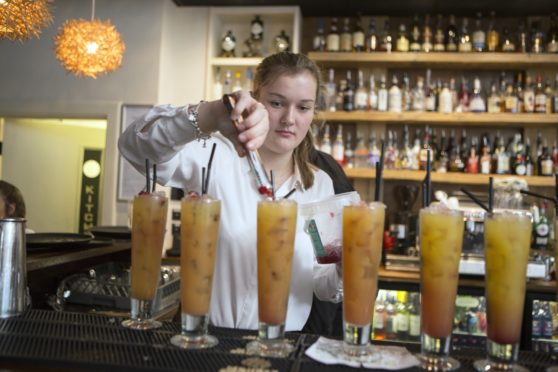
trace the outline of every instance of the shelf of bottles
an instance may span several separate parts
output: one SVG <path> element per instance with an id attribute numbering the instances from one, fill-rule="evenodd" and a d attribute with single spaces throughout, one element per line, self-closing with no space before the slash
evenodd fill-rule
<path id="1" fill-rule="evenodd" d="M 488 185 L 490 175 L 495 178 L 506 178 L 510 175 L 499 175 L 456 173 L 441 173 L 433 172 L 431 182 L 464 185 Z M 394 181 L 411 181 L 422 182 L 426 174 L 425 171 L 403 170 L 391 170 L 385 169 L 383 172 L 383 179 Z M 351 168 L 343 167 L 347 177 L 355 179 L 375 179 L 375 170 L 371 168 Z M 539 187 L 554 187 L 554 180 L 552 177 L 536 176 L 521 176 L 530 186 Z"/>
<path id="2" fill-rule="evenodd" d="M 410 124 L 428 124 L 433 125 L 437 124 L 461 126 L 464 124 L 473 125 L 507 126 L 511 124 L 520 126 L 527 125 L 545 126 L 558 124 L 558 114 L 553 113 L 544 115 L 528 113 L 478 113 L 468 112 L 456 113 L 422 112 L 408 111 L 410 112 L 391 112 L 369 111 L 361 110 L 363 111 L 324 111 L 319 113 L 319 119 L 328 121 L 343 122 L 367 122 L 376 123 L 399 124 L 403 123 Z"/>
<path id="3" fill-rule="evenodd" d="M 554 301 L 547 301 L 533 300 L 533 308 L 531 316 L 532 326 L 532 350 L 555 354 L 558 354 L 558 303 Z"/>

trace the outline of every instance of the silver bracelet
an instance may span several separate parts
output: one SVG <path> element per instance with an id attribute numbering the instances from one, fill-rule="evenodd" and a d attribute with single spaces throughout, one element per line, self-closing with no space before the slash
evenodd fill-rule
<path id="1" fill-rule="evenodd" d="M 204 133 L 199 127 L 199 113 L 198 111 L 200 106 L 206 102 L 201 100 L 196 106 L 189 105 L 187 109 L 187 118 L 191 126 L 195 129 L 196 133 L 196 141 L 203 141 L 203 146 L 205 149 L 207 140 L 211 138 L 210 134 Z"/>

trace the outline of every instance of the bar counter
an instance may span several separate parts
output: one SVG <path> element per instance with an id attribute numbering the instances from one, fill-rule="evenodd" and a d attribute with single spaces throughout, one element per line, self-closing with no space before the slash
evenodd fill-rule
<path id="1" fill-rule="evenodd" d="M 317 336 L 292 332 L 286 335 L 296 348 L 288 358 L 263 358 L 246 355 L 244 349 L 247 343 L 255 338 L 256 331 L 236 330 L 210 327 L 210 333 L 218 337 L 219 343 L 215 348 L 203 350 L 182 350 L 170 344 L 170 338 L 179 332 L 179 323 L 164 322 L 162 327 L 156 330 L 144 332 L 125 328 L 120 325 L 122 318 L 76 313 L 41 310 L 29 310 L 21 316 L 0 320 L 0 365 L 3 371 L 93 371 L 227 371 L 309 371 L 332 372 L 353 370 L 349 367 L 338 365 L 326 365 L 316 362 L 305 355 L 305 350 L 317 340 Z M 520 362 L 532 371 L 543 371 L 554 363 L 548 354 L 521 351 Z M 453 350 L 450 354 L 461 362 L 461 371 L 473 371 L 472 362 L 484 357 L 484 350 L 474 349 Z M 401 344 L 412 352 L 419 352 L 419 344 Z M 418 371 L 418 368 L 410 368 L 403 371 Z"/>

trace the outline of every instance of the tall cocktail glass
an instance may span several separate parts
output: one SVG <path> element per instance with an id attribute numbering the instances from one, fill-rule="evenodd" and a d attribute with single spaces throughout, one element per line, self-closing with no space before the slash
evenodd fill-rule
<path id="1" fill-rule="evenodd" d="M 420 285 L 421 301 L 421 353 L 418 355 L 422 368 L 431 371 L 447 371 L 459 368 L 460 363 L 449 356 L 451 336 L 452 332 L 459 273 L 459 268 L 464 230 L 464 217 L 461 211 L 450 209 L 438 202 L 429 207 L 421 209 L 419 214 L 420 244 L 420 273 L 421 281 Z"/>
<path id="2" fill-rule="evenodd" d="M 371 327 L 372 313 L 377 292 L 377 280 L 381 256 L 383 232 L 385 215 L 385 204 L 374 202 L 368 204 L 363 202 L 358 204 L 345 206 L 343 210 L 343 256 L 342 260 L 343 274 L 343 290 L 344 294 L 343 307 L 343 317 L 344 339 L 343 347 L 346 354 L 357 357 L 371 355 L 369 344 L 371 336 Z"/>
<path id="3" fill-rule="evenodd" d="M 217 345 L 218 341 L 214 336 L 208 335 L 208 317 L 218 238 L 220 218 L 220 201 L 205 195 L 203 196 L 186 196 L 181 203 L 181 333 L 171 338 L 171 343 L 179 347 L 197 349 L 211 347 Z"/>
<path id="4" fill-rule="evenodd" d="M 475 368 L 480 371 L 496 370 L 507 371 L 528 371 L 517 364 L 524 306 L 526 283 L 526 276 L 532 228 L 530 216 L 526 211 L 505 211 L 499 213 L 487 214 L 484 221 L 485 263 L 485 293 L 487 304 L 487 359 L 474 362 Z"/>
<path id="5" fill-rule="evenodd" d="M 268 199 L 258 203 L 257 216 L 257 262 L 258 284 L 258 306 L 259 322 L 258 339 L 247 344 L 247 353 L 265 356 L 286 357 L 294 348 L 284 337 L 285 325 L 291 277 L 297 216 L 297 203 L 291 200 L 272 200 Z"/>
<path id="6" fill-rule="evenodd" d="M 136 195 L 133 201 L 132 232 L 131 286 L 130 296 L 131 300 L 131 318 L 122 322 L 123 326 L 134 329 L 145 330 L 159 327 L 161 323 L 152 319 L 152 305 L 159 284 L 162 252 L 165 232 L 168 206 L 168 198 L 162 194 L 155 193 Z"/>

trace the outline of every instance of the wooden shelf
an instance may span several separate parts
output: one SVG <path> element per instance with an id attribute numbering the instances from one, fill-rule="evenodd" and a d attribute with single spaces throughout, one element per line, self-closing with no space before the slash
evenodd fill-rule
<path id="1" fill-rule="evenodd" d="M 432 172 L 432 182 L 441 183 L 467 185 L 488 185 L 490 175 L 496 178 L 502 178 L 515 177 L 525 179 L 529 186 L 548 187 L 554 187 L 554 177 L 550 177 L 534 176 L 524 177 L 512 175 L 494 175 L 478 174 L 456 173 L 442 173 Z M 426 171 L 398 170 L 393 170 L 385 169 L 383 173 L 384 180 L 389 180 L 412 181 L 422 182 L 426 174 Z M 362 179 L 375 179 L 375 169 L 371 168 L 346 168 L 345 166 L 344 171 L 349 178 Z"/>
<path id="2" fill-rule="evenodd" d="M 558 54 L 503 53 L 489 53 L 491 52 L 478 53 L 472 52 L 468 53 L 448 52 L 433 53 L 417 52 L 394 52 L 390 53 L 384 52 L 362 53 L 340 52 L 309 52 L 309 57 L 319 63 L 323 63 L 329 66 L 339 65 L 354 66 L 354 64 L 384 64 L 397 65 L 397 67 L 414 66 L 422 64 L 431 67 L 439 68 L 446 67 L 450 68 L 457 67 L 464 69 L 469 69 L 483 67 L 490 67 L 497 68 L 504 67 L 508 68 L 513 67 L 541 66 L 548 65 L 556 66 L 558 63 Z"/>
<path id="3" fill-rule="evenodd" d="M 390 123 L 451 125 L 462 126 L 463 124 L 476 125 L 504 126 L 513 125 L 517 126 L 534 125 L 539 126 L 558 125 L 558 114 L 536 114 L 514 113 L 453 113 L 447 114 L 435 112 L 404 112 L 400 113 L 369 111 L 354 111 L 350 112 L 342 111 L 334 112 L 320 112 L 318 117 L 322 120 L 341 122 L 373 122 Z"/>
<path id="4" fill-rule="evenodd" d="M 221 66 L 242 67 L 246 67 L 257 66 L 261 62 L 262 58 L 232 58 L 219 57 L 210 59 L 210 66 Z"/>

